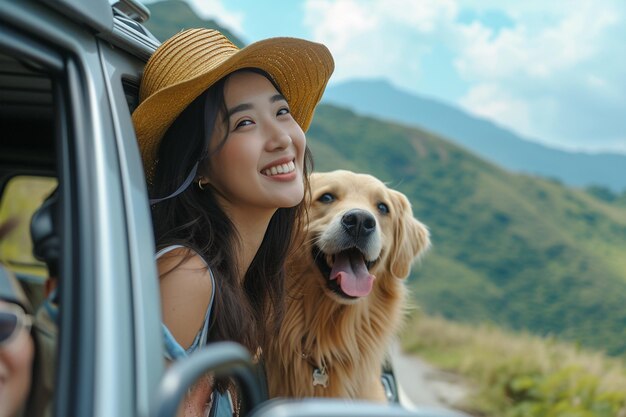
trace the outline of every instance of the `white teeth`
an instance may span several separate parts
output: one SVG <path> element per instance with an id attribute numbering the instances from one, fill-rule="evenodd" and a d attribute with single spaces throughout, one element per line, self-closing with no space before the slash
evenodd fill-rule
<path id="1" fill-rule="evenodd" d="M 267 176 L 271 176 L 279 174 L 284 174 L 289 173 L 295 170 L 295 164 L 292 160 L 288 163 L 280 164 L 264 170 L 263 174 Z"/>

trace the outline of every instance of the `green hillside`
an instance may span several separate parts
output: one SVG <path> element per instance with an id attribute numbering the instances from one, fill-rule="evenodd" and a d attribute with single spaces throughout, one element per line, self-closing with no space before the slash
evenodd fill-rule
<path id="1" fill-rule="evenodd" d="M 458 321 L 489 322 L 511 329 L 526 329 L 541 335 L 553 335 L 613 354 L 626 353 L 626 207 L 605 202 L 584 191 L 571 189 L 552 181 L 509 173 L 476 157 L 451 143 L 421 130 L 358 116 L 347 110 L 329 106 L 320 106 L 307 136 L 314 154 L 317 171 L 345 168 L 373 174 L 410 197 L 415 214 L 432 229 L 433 248 L 420 266 L 416 267 L 410 281 L 418 305 L 430 313 L 437 313 Z"/>
<path id="2" fill-rule="evenodd" d="M 146 22 L 146 26 L 158 40 L 163 41 L 184 29 L 205 27 L 219 30 L 240 48 L 244 46 L 243 42 L 235 36 L 227 29 L 220 26 L 213 20 L 204 20 L 197 16 L 186 1 L 178 0 L 165 0 L 159 2 L 151 3 L 147 5 L 151 13 L 150 19 Z"/>

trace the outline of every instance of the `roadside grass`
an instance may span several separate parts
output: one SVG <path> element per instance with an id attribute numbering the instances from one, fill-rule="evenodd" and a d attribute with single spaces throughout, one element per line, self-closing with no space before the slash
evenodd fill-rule
<path id="1" fill-rule="evenodd" d="M 526 333 L 514 333 L 488 325 L 471 326 L 421 314 L 415 314 L 409 321 L 402 335 L 402 345 L 407 352 L 418 354 L 437 366 L 464 376 L 473 388 L 473 393 L 460 407 L 473 415 L 491 417 L 626 417 L 626 364 L 623 359 L 607 356 L 603 353 L 585 350 L 575 345 L 561 342 L 549 337 L 543 338 Z"/>

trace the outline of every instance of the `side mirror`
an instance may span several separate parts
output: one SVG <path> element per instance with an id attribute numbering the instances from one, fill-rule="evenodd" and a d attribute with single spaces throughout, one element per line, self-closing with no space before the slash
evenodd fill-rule
<path id="1" fill-rule="evenodd" d="M 204 374 L 211 373 L 217 377 L 227 376 L 234 379 L 241 391 L 242 402 L 241 409 L 243 416 L 268 398 L 261 384 L 252 369 L 251 357 L 245 348 L 235 342 L 217 342 L 200 349 L 188 357 L 175 362 L 167 370 L 159 386 L 156 396 L 156 417 L 174 417 L 189 388 Z"/>

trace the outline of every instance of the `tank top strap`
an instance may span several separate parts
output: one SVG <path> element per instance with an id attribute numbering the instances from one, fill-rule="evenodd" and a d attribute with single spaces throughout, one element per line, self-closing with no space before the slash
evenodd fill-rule
<path id="1" fill-rule="evenodd" d="M 216 283 L 213 272 L 212 272 L 211 268 L 207 265 L 208 270 L 210 275 L 212 286 L 212 290 L 209 304 L 206 311 L 202 330 L 199 336 L 201 341 L 205 344 L 208 338 L 212 308 L 214 301 L 216 289 Z"/>
<path id="2" fill-rule="evenodd" d="M 185 248 L 191 250 L 191 249 L 185 246 L 177 244 L 178 245 L 172 245 L 165 247 L 160 250 L 155 254 L 155 258 L 158 259 L 165 254 L 170 252 L 175 249 L 181 248 Z"/>

